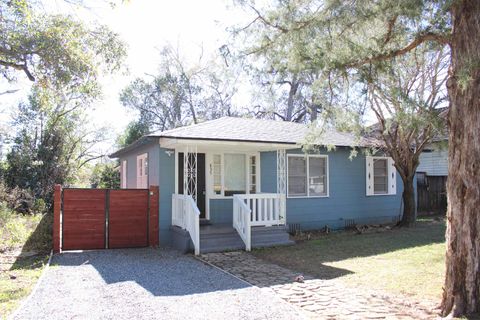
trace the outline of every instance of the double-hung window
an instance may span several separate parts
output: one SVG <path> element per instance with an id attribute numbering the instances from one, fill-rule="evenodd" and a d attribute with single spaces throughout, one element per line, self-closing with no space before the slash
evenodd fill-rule
<path id="1" fill-rule="evenodd" d="M 366 157 L 366 182 L 367 196 L 382 195 L 391 195 L 396 194 L 396 171 L 393 160 L 388 157 Z"/>
<path id="2" fill-rule="evenodd" d="M 259 183 L 258 178 L 258 155 L 254 154 L 234 153 L 220 153 L 218 154 L 213 154 L 212 157 L 210 170 L 212 179 L 212 194 L 220 196 L 232 196 L 235 194 L 239 194 L 254 193 L 258 192 Z"/>
<path id="3" fill-rule="evenodd" d="M 328 160 L 327 156 L 313 155 L 288 155 L 288 186 L 287 191 L 289 197 L 323 197 L 328 196 Z"/>

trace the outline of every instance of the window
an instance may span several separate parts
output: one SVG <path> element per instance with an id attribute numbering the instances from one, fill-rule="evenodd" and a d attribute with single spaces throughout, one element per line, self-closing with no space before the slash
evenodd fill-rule
<path id="1" fill-rule="evenodd" d="M 234 194 L 242 194 L 246 193 L 246 171 L 245 154 L 224 154 L 224 190 L 225 196 L 231 196 Z"/>
<path id="2" fill-rule="evenodd" d="M 256 155 L 239 153 L 223 153 L 221 154 L 213 154 L 210 163 L 210 171 L 212 182 L 210 187 L 213 195 L 224 196 L 232 196 L 236 194 L 254 193 L 258 192 L 259 186 L 258 171 L 258 156 Z"/>
<path id="3" fill-rule="evenodd" d="M 328 162 L 326 156 L 311 155 L 307 156 L 301 155 L 288 155 L 288 186 L 287 191 L 289 197 L 315 197 L 328 196 Z"/>
<path id="4" fill-rule="evenodd" d="M 141 155 L 137 156 L 137 188 L 144 189 L 148 188 L 148 154 L 146 153 Z"/>
<path id="5" fill-rule="evenodd" d="M 222 192 L 222 174 L 221 170 L 222 166 L 221 161 L 221 155 L 217 154 L 213 156 L 213 192 L 216 194 L 220 195 Z"/>
<path id="6" fill-rule="evenodd" d="M 386 157 L 372 157 L 368 156 L 366 159 L 366 180 L 367 196 L 382 195 L 391 195 L 396 194 L 396 168 L 395 170 L 393 159 Z"/>
<path id="7" fill-rule="evenodd" d="M 387 159 L 375 159 L 373 160 L 374 180 L 374 194 L 387 194 L 388 192 L 388 176 Z"/>
<path id="8" fill-rule="evenodd" d="M 257 169 L 256 160 L 256 156 L 249 156 L 249 193 L 253 194 L 256 193 L 257 189 L 257 174 L 256 167 Z"/>
<path id="9" fill-rule="evenodd" d="M 122 189 L 126 189 L 127 187 L 127 160 L 123 160 L 122 162 L 121 171 L 121 187 Z"/>

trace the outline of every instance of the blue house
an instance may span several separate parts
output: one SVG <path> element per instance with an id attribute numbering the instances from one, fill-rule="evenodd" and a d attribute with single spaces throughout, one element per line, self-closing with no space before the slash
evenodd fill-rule
<path id="1" fill-rule="evenodd" d="M 361 149 L 368 147 L 368 142 L 360 140 L 349 134 L 328 130 L 319 136 L 315 144 L 319 146 L 336 146 L 332 148 L 318 147 L 315 152 L 303 152 L 301 146 L 310 131 L 306 125 L 288 122 L 228 117 L 148 135 L 111 155 L 121 161 L 121 188 L 146 188 L 150 185 L 158 185 L 160 190 L 159 219 L 160 244 L 179 246 L 183 243 L 189 243 L 195 253 L 244 248 L 249 251 L 252 247 L 286 244 L 290 242 L 286 231 L 288 227 L 304 230 L 319 229 L 326 226 L 336 229 L 355 224 L 392 222 L 397 220 L 401 214 L 402 200 L 402 181 L 396 178 L 397 174 L 391 158 L 380 156 L 366 156 L 360 151 L 356 157 L 350 158 L 351 148 Z"/>

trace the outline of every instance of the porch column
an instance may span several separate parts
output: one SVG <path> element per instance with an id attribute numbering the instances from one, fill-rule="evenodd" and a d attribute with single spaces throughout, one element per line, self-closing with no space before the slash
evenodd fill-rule
<path id="1" fill-rule="evenodd" d="M 183 191 L 184 195 L 191 195 L 195 202 L 197 202 L 197 147 L 187 146 L 184 149 L 184 155 L 183 159 L 184 163 L 183 170 L 184 170 L 183 179 Z"/>
<path id="2" fill-rule="evenodd" d="M 286 158 L 286 151 L 283 149 L 277 151 L 277 192 L 280 196 L 280 212 L 279 217 L 281 222 L 284 224 L 286 223 L 286 165 L 287 167 Z"/>

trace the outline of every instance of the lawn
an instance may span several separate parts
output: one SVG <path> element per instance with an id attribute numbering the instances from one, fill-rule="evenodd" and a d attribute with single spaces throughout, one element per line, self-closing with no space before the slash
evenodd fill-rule
<path id="1" fill-rule="evenodd" d="M 7 317 L 31 291 L 41 274 L 48 259 L 48 254 L 51 247 L 51 219 L 50 215 L 19 215 L 1 207 L 0 210 L 0 315 L 2 319 Z"/>
<path id="2" fill-rule="evenodd" d="M 445 221 L 432 218 L 420 218 L 415 228 L 396 228 L 379 232 L 359 234 L 352 232 L 337 232 L 322 236 L 317 239 L 301 242 L 294 246 L 288 247 L 257 250 L 253 253 L 259 257 L 293 269 L 301 272 L 325 279 L 338 279 L 350 285 L 379 290 L 395 294 L 399 293 L 422 299 L 437 300 L 441 298 L 445 267 Z"/>

